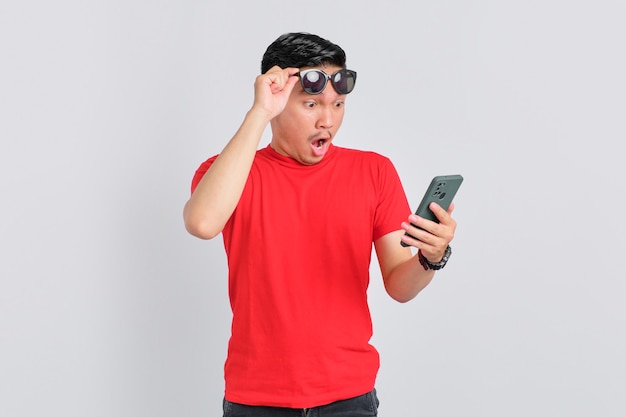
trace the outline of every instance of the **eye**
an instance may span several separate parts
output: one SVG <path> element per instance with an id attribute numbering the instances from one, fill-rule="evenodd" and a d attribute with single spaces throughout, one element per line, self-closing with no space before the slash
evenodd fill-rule
<path id="1" fill-rule="evenodd" d="M 315 106 L 315 102 L 311 101 L 308 101 L 304 102 L 305 107 L 309 108 L 313 108 Z"/>
<path id="2" fill-rule="evenodd" d="M 343 106 L 344 104 L 344 102 L 342 101 L 337 101 L 339 102 L 335 102 L 334 105 L 337 108 L 339 108 Z"/>

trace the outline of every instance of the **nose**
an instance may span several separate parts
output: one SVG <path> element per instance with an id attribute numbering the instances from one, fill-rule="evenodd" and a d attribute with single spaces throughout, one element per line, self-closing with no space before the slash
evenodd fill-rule
<path id="1" fill-rule="evenodd" d="M 324 108 L 321 108 L 318 117 L 316 125 L 317 129 L 328 129 L 333 127 L 334 123 L 334 117 L 333 112 L 331 106 L 324 106 Z"/>

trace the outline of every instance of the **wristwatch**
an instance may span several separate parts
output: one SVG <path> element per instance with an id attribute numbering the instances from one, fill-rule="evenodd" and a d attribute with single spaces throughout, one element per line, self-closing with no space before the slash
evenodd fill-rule
<path id="1" fill-rule="evenodd" d="M 451 254 L 451 248 L 448 244 L 443 257 L 440 261 L 435 263 L 431 262 L 422 254 L 421 250 L 418 251 L 418 258 L 420 263 L 425 270 L 431 269 L 432 270 L 439 270 L 443 268 L 446 264 Z"/>

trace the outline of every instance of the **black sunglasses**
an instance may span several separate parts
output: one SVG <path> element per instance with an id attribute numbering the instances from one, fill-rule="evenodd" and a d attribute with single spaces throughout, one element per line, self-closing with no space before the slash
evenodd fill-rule
<path id="1" fill-rule="evenodd" d="M 336 91 L 340 94 L 349 94 L 354 88 L 357 74 L 356 71 L 343 68 L 330 75 L 319 69 L 313 69 L 303 70 L 293 75 L 299 75 L 303 90 L 309 94 L 316 95 L 321 93 L 327 85 L 329 79 Z"/>

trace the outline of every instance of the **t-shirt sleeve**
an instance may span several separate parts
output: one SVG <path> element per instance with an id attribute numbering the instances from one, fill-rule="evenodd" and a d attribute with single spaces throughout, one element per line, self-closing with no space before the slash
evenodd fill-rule
<path id="1" fill-rule="evenodd" d="M 202 163 L 198 168 L 195 173 L 192 180 L 191 187 L 191 193 L 193 193 L 195 189 L 205 174 L 216 159 L 218 155 L 215 155 Z"/>
<path id="2" fill-rule="evenodd" d="M 391 161 L 387 158 L 383 158 L 380 164 L 379 189 L 379 198 L 374 219 L 374 231 L 373 238 L 375 240 L 391 232 L 400 230 L 402 221 L 405 221 L 410 213 L 410 207 L 404 190 L 397 172 Z"/>

